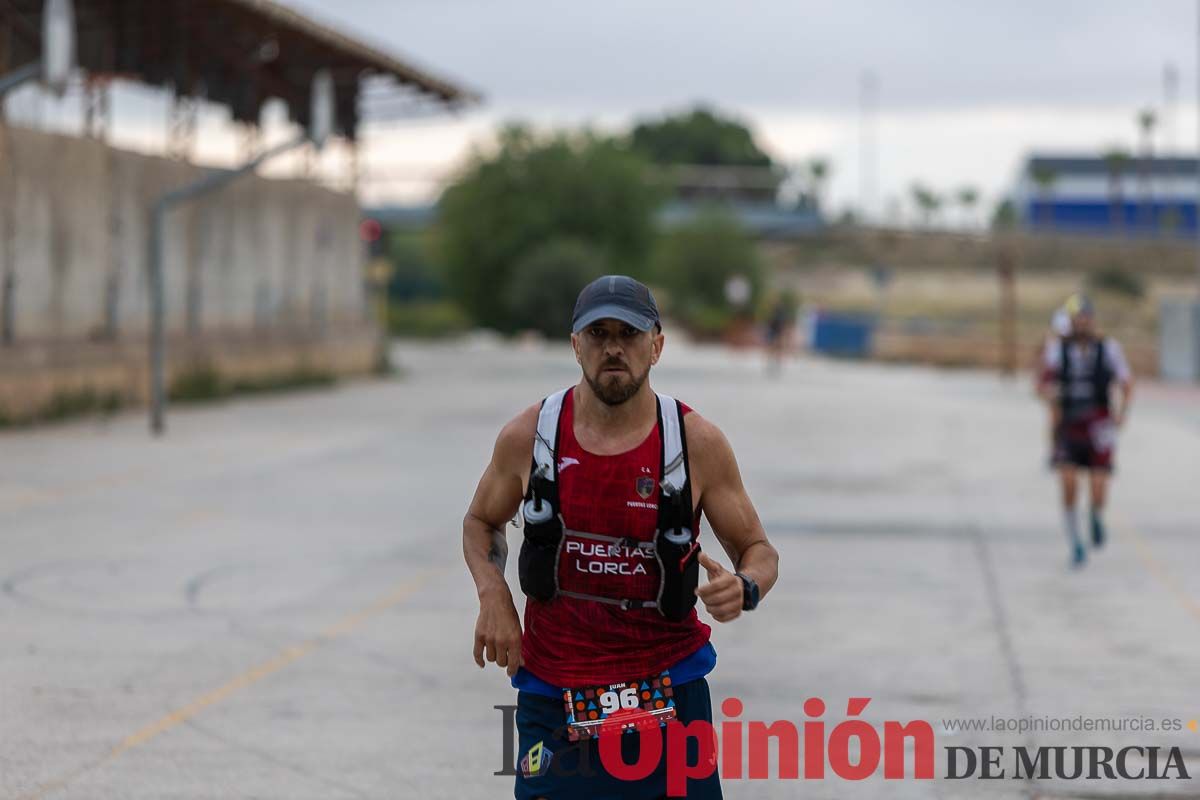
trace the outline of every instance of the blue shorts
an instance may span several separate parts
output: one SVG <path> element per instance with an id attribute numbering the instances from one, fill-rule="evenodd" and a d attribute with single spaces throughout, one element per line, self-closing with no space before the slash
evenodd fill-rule
<path id="1" fill-rule="evenodd" d="M 540 742 L 542 759 L 546 759 L 545 751 L 550 750 L 549 763 L 538 774 L 528 778 L 518 769 L 515 786 L 516 800 L 577 800 L 656 800 L 666 797 L 666 753 L 665 728 L 658 728 L 658 734 L 663 737 L 663 755 L 655 771 L 645 780 L 634 782 L 625 781 L 606 773 L 600 760 L 598 740 L 588 739 L 573 743 L 568 740 L 565 731 L 565 712 L 562 699 L 521 691 L 518 695 L 516 717 L 519 747 L 518 758 L 523 760 Z M 673 687 L 677 718 L 685 724 L 699 719 L 712 723 L 712 707 L 707 681 L 702 678 Z M 722 796 L 718 771 L 714 770 L 708 778 L 687 781 L 686 796 L 690 800 L 720 800 Z M 636 764 L 640 750 L 640 735 L 625 733 L 622 737 L 622 751 L 625 764 Z M 689 737 L 687 752 L 688 764 L 695 764 L 698 759 L 698 744 Z"/>

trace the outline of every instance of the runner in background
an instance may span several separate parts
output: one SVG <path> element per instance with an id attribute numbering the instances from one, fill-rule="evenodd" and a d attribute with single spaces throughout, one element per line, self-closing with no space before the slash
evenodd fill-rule
<path id="1" fill-rule="evenodd" d="M 767 368 L 767 374 L 773 376 L 780 374 L 785 356 L 790 349 L 795 326 L 796 304 L 795 297 L 789 292 L 784 292 L 775 303 L 766 324 Z"/>
<path id="2" fill-rule="evenodd" d="M 1086 562 L 1086 550 L 1080 531 L 1077 511 L 1078 473 L 1083 470 L 1089 475 L 1091 540 L 1095 548 L 1102 547 L 1106 537 L 1104 518 L 1109 478 L 1113 469 L 1118 430 L 1127 419 L 1131 405 L 1133 377 L 1120 344 L 1115 339 L 1101 335 L 1096 327 L 1094 309 L 1089 298 L 1077 294 L 1068 299 L 1065 308 L 1070 316 L 1071 328 L 1068 336 L 1046 343 L 1039 391 L 1057 420 L 1054 460 L 1060 476 L 1064 522 L 1069 544 L 1071 564 L 1078 567 Z M 1119 390 L 1119 402 L 1113 395 L 1114 384 Z"/>
<path id="3" fill-rule="evenodd" d="M 1047 348 L 1057 347 L 1062 340 L 1070 335 L 1071 329 L 1070 315 L 1065 306 L 1060 306 L 1052 316 L 1049 329 L 1039 344 L 1034 357 L 1035 390 L 1040 391 L 1042 383 L 1042 366 Z M 1055 468 L 1055 453 L 1058 429 L 1061 419 L 1061 406 L 1056 403 L 1049 403 L 1049 456 L 1046 462 L 1051 468 Z"/>

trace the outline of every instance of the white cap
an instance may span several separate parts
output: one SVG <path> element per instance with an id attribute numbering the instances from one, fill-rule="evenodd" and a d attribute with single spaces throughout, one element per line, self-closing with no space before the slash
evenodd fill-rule
<path id="1" fill-rule="evenodd" d="M 1052 330 L 1060 337 L 1067 337 L 1071 335 L 1071 319 L 1070 315 L 1065 308 L 1058 308 L 1052 317 L 1051 326 Z"/>

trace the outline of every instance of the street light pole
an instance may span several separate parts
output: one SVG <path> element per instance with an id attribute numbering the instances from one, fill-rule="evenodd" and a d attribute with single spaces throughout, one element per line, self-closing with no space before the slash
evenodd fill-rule
<path id="1" fill-rule="evenodd" d="M 860 215 L 864 224 L 881 224 L 881 214 L 876 216 L 875 199 L 877 180 L 876 170 L 877 164 L 877 129 L 878 79 L 873 71 L 867 70 L 860 75 L 859 98 L 859 196 Z"/>
<path id="2" fill-rule="evenodd" d="M 216 171 L 195 182 L 160 196 L 152 206 L 148 256 L 148 265 L 151 308 L 150 364 L 151 382 L 151 430 L 157 436 L 165 431 L 166 386 L 165 375 L 165 302 L 163 258 L 167 215 L 174 208 L 194 198 L 216 191 L 255 169 L 267 160 L 309 142 L 311 138 L 306 134 L 266 150 L 236 169 L 227 171 Z"/>
<path id="3" fill-rule="evenodd" d="M 335 109 L 334 86 L 329 70 L 321 69 L 314 76 L 312 86 L 309 130 L 295 138 L 263 151 L 234 170 L 211 172 L 199 180 L 161 195 L 152 205 L 147 257 L 151 311 L 151 324 L 149 350 L 150 392 L 150 427 L 153 435 L 158 436 L 165 432 L 166 386 L 165 283 L 163 272 L 165 228 L 168 213 L 174 208 L 198 196 L 216 191 L 255 169 L 269 159 L 310 142 L 321 149 L 333 130 Z"/>

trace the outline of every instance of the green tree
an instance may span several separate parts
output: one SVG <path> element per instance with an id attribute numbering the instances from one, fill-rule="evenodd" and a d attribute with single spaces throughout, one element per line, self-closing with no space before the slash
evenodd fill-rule
<path id="1" fill-rule="evenodd" d="M 1111 148 L 1104 155 L 1109 180 L 1108 184 L 1109 190 L 1110 220 L 1114 230 L 1119 233 L 1123 229 L 1124 218 L 1123 177 L 1128 167 L 1130 160 L 1129 154 L 1120 148 Z"/>
<path id="2" fill-rule="evenodd" d="M 911 197 L 919 212 L 924 227 L 932 227 L 935 218 L 942 205 L 942 198 L 932 189 L 922 183 L 914 183 L 910 188 Z"/>
<path id="3" fill-rule="evenodd" d="M 1005 198 L 998 203 L 993 212 L 991 224 L 992 229 L 996 231 L 1007 231 L 1011 230 L 1016 226 L 1017 220 L 1017 212 L 1014 204 L 1011 199 Z"/>
<path id="4" fill-rule="evenodd" d="M 1142 138 L 1142 152 L 1138 162 L 1139 171 L 1141 179 L 1141 220 L 1146 229 L 1150 228 L 1153 214 L 1152 167 L 1154 159 L 1153 148 L 1153 133 L 1158 121 L 1157 114 L 1151 109 L 1142 109 L 1137 116 L 1137 122 Z"/>
<path id="5" fill-rule="evenodd" d="M 975 209 L 979 201 L 979 192 L 974 186 L 961 186 L 957 192 L 955 197 L 959 205 L 962 209 L 965 223 L 964 227 L 973 227 L 975 220 Z"/>
<path id="6" fill-rule="evenodd" d="M 1145 280 L 1136 273 L 1126 270 L 1120 264 L 1112 263 L 1088 275 L 1087 281 L 1090 288 L 1094 290 L 1105 291 L 1125 296 L 1132 299 L 1140 299 L 1145 296 L 1146 290 Z"/>
<path id="7" fill-rule="evenodd" d="M 702 106 L 690 111 L 636 124 L 630 136 L 632 148 L 654 163 L 663 165 L 686 164 L 694 165 L 768 167 L 774 166 L 771 157 L 758 146 L 749 128 L 732 117 L 723 116 Z"/>
<path id="8" fill-rule="evenodd" d="M 814 208 L 819 214 L 823 209 L 826 182 L 830 174 L 830 164 L 826 158 L 811 158 L 807 164 L 807 179 Z"/>
<path id="9" fill-rule="evenodd" d="M 688 323 L 708 329 L 717 328 L 734 314 L 725 291 L 731 278 L 741 276 L 749 282 L 750 296 L 745 305 L 749 308 L 756 307 L 763 285 L 763 268 L 755 245 L 734 217 L 716 208 L 710 208 L 703 211 L 690 221 L 664 235 L 655 258 L 654 280 L 668 292 L 670 313 Z"/>
<path id="10" fill-rule="evenodd" d="M 1052 227 L 1054 213 L 1053 194 L 1058 175 L 1054 169 L 1045 165 L 1037 165 L 1032 169 L 1031 177 L 1038 190 L 1039 199 L 1042 205 L 1043 211 L 1044 224 L 1048 231 Z"/>
<path id="11" fill-rule="evenodd" d="M 570 333 L 574 303 L 579 293 L 586 285 L 607 272 L 604 260 L 589 244 L 573 239 L 553 239 L 539 246 L 518 262 L 503 298 L 510 320 L 515 328 L 525 330 L 536 330 L 551 338 L 562 338 Z"/>
<path id="12" fill-rule="evenodd" d="M 645 163 L 620 142 L 590 134 L 538 136 L 521 126 L 510 126 L 501 132 L 498 150 L 491 155 L 476 154 L 460 179 L 443 193 L 439 203 L 438 241 L 449 291 L 476 322 L 508 333 L 517 328 L 507 306 L 498 300 L 508 291 L 517 264 L 546 241 L 565 237 L 584 242 L 596 251 L 610 270 L 643 276 L 654 237 L 654 215 L 662 196 L 650 183 Z"/>
<path id="13" fill-rule="evenodd" d="M 629 136 L 631 148 L 652 163 L 661 167 L 676 185 L 676 194 L 687 199 L 737 199 L 772 203 L 786 174 L 757 143 L 751 130 L 737 119 L 700 106 L 688 111 L 637 123 Z"/>
<path id="14" fill-rule="evenodd" d="M 441 279 L 428 254 L 424 231 L 391 231 L 385 233 L 387 258 L 392 267 L 391 276 L 386 289 L 390 302 L 408 302 L 439 297 L 443 290 Z"/>

